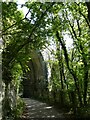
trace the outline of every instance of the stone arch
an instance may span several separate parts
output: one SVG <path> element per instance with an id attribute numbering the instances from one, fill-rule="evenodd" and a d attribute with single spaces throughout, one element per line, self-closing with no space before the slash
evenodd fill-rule
<path id="1" fill-rule="evenodd" d="M 31 60 L 27 63 L 30 70 L 30 71 L 25 72 L 27 73 L 23 73 L 25 74 L 25 78 L 23 80 L 23 97 L 27 97 L 38 96 L 36 95 L 40 94 L 40 89 L 44 89 L 44 87 L 47 87 L 47 80 L 48 82 L 47 77 L 47 69 L 46 64 L 40 51 L 33 51 L 29 54 L 31 55 Z"/>

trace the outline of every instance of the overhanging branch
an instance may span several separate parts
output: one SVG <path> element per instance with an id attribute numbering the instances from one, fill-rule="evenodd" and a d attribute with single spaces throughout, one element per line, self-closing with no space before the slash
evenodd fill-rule
<path id="1" fill-rule="evenodd" d="M 8 64 L 12 64 L 10 63 L 15 60 L 15 58 L 20 50 L 25 46 L 30 43 L 32 43 L 32 38 L 31 38 L 33 34 L 33 32 L 37 29 L 38 25 L 42 22 L 41 21 L 46 13 L 55 3 L 54 2 L 50 4 L 49 7 L 48 6 L 44 12 L 43 11 L 40 17 L 36 22 L 33 28 L 32 29 L 32 30 L 26 41 L 22 44 L 18 46 L 18 50 L 17 48 L 13 50 L 15 51 L 12 52 L 13 57 L 12 55 L 11 59 L 9 59 Z"/>

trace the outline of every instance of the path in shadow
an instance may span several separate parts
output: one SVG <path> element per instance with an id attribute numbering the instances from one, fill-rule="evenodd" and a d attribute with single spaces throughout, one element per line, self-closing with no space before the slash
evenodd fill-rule
<path id="1" fill-rule="evenodd" d="M 53 118 L 54 119 L 59 118 L 59 120 L 63 120 L 61 119 L 65 120 L 65 118 L 63 114 L 63 111 L 59 112 L 52 106 L 50 106 L 45 103 L 39 102 L 39 101 L 27 98 L 24 98 L 25 104 L 26 104 L 26 108 L 25 112 L 22 117 L 22 119 L 27 119 L 25 120 L 29 119 L 27 120 L 31 119 L 30 120 L 36 119 L 39 120 L 41 117 L 43 119 L 44 117 L 44 120 L 47 119 L 52 119 Z"/>

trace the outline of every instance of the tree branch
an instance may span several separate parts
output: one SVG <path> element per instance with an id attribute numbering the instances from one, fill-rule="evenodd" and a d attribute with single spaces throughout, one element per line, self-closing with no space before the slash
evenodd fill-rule
<path id="1" fill-rule="evenodd" d="M 78 28 L 79 34 L 79 38 L 81 35 L 81 30 L 79 22 L 79 20 L 77 20 L 76 19 Z"/>
<path id="2" fill-rule="evenodd" d="M 61 44 L 63 51 L 64 49 L 64 54 L 67 65 L 68 69 L 69 67 L 69 61 L 68 54 L 66 48 L 66 47 L 63 43 L 60 37 L 59 36 L 58 30 L 56 33 L 56 36 L 58 40 Z"/>
<path id="3" fill-rule="evenodd" d="M 79 12 L 82 16 L 83 16 L 86 22 L 90 29 L 90 25 L 89 21 L 86 17 L 79 8 Z M 78 5 L 75 1 L 75 4 L 79 7 L 79 3 Z"/>
<path id="4" fill-rule="evenodd" d="M 17 22 L 8 27 L 4 30 L 3 29 L 2 34 L 7 31 L 7 30 L 11 28 L 19 23 L 20 23 L 24 20 L 28 18 L 26 18 L 29 13 L 32 6 L 31 6 L 26 14 L 24 18 Z"/>
<path id="5" fill-rule="evenodd" d="M 58 40 L 61 44 L 62 48 L 64 52 L 65 59 L 67 66 L 68 69 L 74 80 L 75 84 L 75 86 L 78 92 L 78 96 L 80 104 L 82 107 L 82 102 L 81 95 L 78 82 L 79 81 L 76 74 L 74 70 L 70 68 L 68 54 L 66 48 L 61 39 L 59 36 L 59 32 L 57 30 L 56 35 L 56 36 Z"/>
<path id="6" fill-rule="evenodd" d="M 37 28 L 43 18 L 46 13 L 55 3 L 54 2 L 50 4 L 49 7 L 48 6 L 44 12 L 42 12 L 42 13 L 38 20 L 36 22 L 33 28 L 32 29 L 32 30 L 26 41 L 21 45 L 17 46 L 19 47 L 15 49 L 14 50 L 12 53 L 11 57 L 8 62 L 8 64 L 11 64 L 12 61 L 14 61 L 16 56 L 21 49 L 26 45 L 30 43 L 32 44 L 33 41 L 31 37 L 32 37 L 33 33 Z"/>
<path id="7" fill-rule="evenodd" d="M 88 17 L 90 23 L 90 2 L 86 2 L 87 7 L 88 11 Z"/>

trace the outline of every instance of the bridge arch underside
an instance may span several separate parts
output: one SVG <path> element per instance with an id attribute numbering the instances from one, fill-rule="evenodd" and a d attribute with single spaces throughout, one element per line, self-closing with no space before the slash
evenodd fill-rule
<path id="1" fill-rule="evenodd" d="M 43 96 L 44 92 L 47 91 L 48 82 L 47 77 L 47 70 L 46 63 L 45 63 L 42 55 L 39 51 L 39 53 L 36 51 L 34 51 L 31 55 L 31 59 L 28 63 L 28 66 L 30 70 L 29 71 L 25 71 L 24 75 L 23 84 L 22 82 L 23 86 L 23 97 L 26 98 L 39 97 Z"/>

